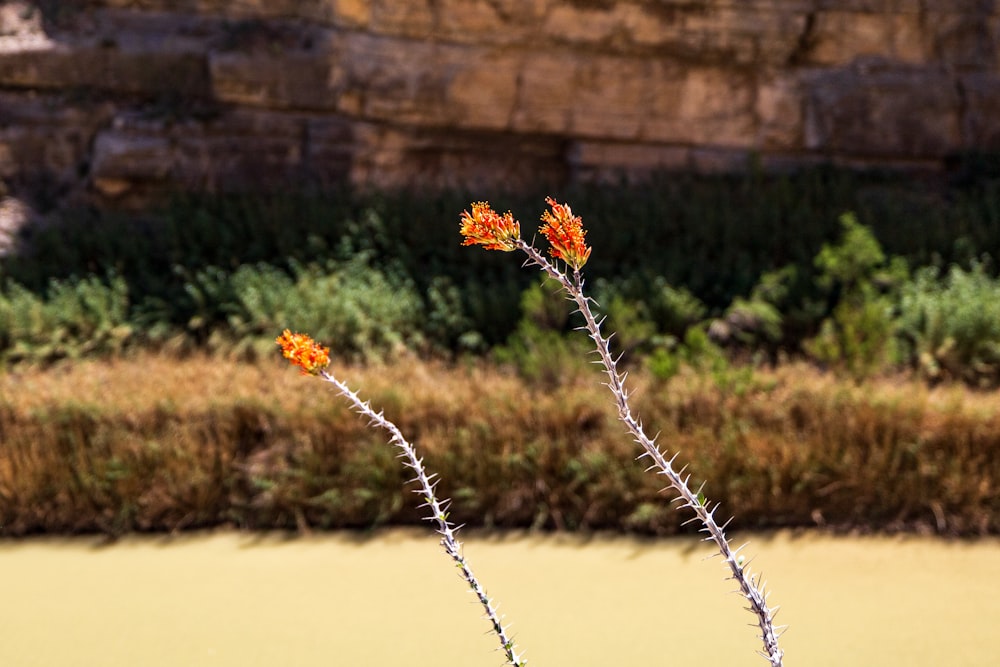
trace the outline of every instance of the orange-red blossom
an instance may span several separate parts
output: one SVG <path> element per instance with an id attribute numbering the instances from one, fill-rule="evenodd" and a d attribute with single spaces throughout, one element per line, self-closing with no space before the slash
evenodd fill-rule
<path id="1" fill-rule="evenodd" d="M 516 243 L 520 236 L 520 226 L 510 212 L 501 215 L 494 211 L 487 202 L 476 202 L 471 205 L 472 213 L 463 210 L 460 222 L 460 234 L 465 237 L 462 245 L 483 245 L 486 249 L 495 250 L 511 251 L 516 249 Z"/>
<path id="2" fill-rule="evenodd" d="M 274 340 L 282 349 L 283 356 L 293 364 L 301 368 L 303 374 L 315 375 L 330 364 L 329 349 L 318 344 L 308 334 L 293 333 L 286 328 L 282 335 Z"/>
<path id="3" fill-rule="evenodd" d="M 562 259 L 575 270 L 579 270 L 587 261 L 593 248 L 585 246 L 585 232 L 582 226 L 582 219 L 578 216 L 574 216 L 569 205 L 557 203 L 553 198 L 547 196 L 546 201 L 551 208 L 551 212 L 547 211 L 542 214 L 541 219 L 543 223 L 538 230 L 549 240 L 551 256 L 556 259 Z"/>

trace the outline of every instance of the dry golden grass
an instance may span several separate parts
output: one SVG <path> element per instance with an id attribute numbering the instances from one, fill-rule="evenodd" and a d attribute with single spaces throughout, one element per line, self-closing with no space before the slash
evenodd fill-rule
<path id="1" fill-rule="evenodd" d="M 41 532 L 172 530 L 227 524 L 250 528 L 335 528 L 418 521 L 417 500 L 405 485 L 407 476 L 390 446 L 321 381 L 300 375 L 278 360 L 246 365 L 203 356 L 181 359 L 144 354 L 125 359 L 77 362 L 44 369 L 17 367 L 0 375 L 0 531 L 7 535 Z M 804 365 L 789 365 L 773 371 L 733 372 L 726 378 L 682 374 L 667 384 L 634 372 L 635 405 L 650 430 L 663 432 L 659 443 L 689 464 L 694 480 L 707 480 L 706 494 L 736 515 L 736 526 L 818 525 L 879 530 L 926 530 L 962 535 L 1000 532 L 1000 402 L 995 395 L 954 387 L 931 388 L 899 377 L 853 385 Z M 454 497 L 453 519 L 475 525 L 569 529 L 617 529 L 663 534 L 678 532 L 684 519 L 659 492 L 660 481 L 632 459 L 640 452 L 617 422 L 609 394 L 596 374 L 556 389 L 532 385 L 482 362 L 452 365 L 406 358 L 385 365 L 341 368 L 337 373 L 398 425 L 426 456 L 429 469 L 442 475 L 442 494 Z"/>

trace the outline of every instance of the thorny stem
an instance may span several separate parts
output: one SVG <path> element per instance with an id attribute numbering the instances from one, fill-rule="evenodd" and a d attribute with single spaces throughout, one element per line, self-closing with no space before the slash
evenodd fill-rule
<path id="1" fill-rule="evenodd" d="M 765 586 L 759 574 L 752 576 L 737 555 L 743 546 L 733 550 L 724 533 L 727 522 L 720 526 L 713 517 L 720 504 L 710 507 L 698 490 L 693 492 L 688 483 L 690 475 L 684 476 L 684 468 L 677 470 L 672 466 L 677 454 L 669 458 L 644 431 L 641 423 L 631 412 L 624 383 L 626 374 L 618 372 L 616 361 L 609 350 L 610 337 L 604 337 L 590 307 L 590 299 L 583 294 L 583 282 L 579 270 L 574 271 L 572 279 L 553 265 L 535 248 L 521 239 L 517 239 L 517 247 L 529 257 L 525 265 L 537 265 L 549 276 L 559 282 L 585 319 L 584 327 L 594 341 L 602 364 L 609 378 L 607 385 L 615 397 L 619 417 L 644 452 L 639 458 L 649 458 L 652 462 L 651 468 L 668 479 L 670 485 L 677 493 L 682 506 L 691 508 L 703 526 L 700 530 L 708 535 L 705 540 L 714 542 L 731 572 L 731 578 L 738 583 L 740 592 L 749 604 L 747 609 L 756 615 L 764 648 L 762 654 L 773 667 L 782 667 L 783 652 L 778 645 L 778 638 L 773 621 L 778 608 L 770 609 L 766 601 Z"/>
<path id="2" fill-rule="evenodd" d="M 462 544 L 454 537 L 459 527 L 453 526 L 448 520 L 448 499 L 438 500 L 435 491 L 437 482 L 432 479 L 436 476 L 426 474 L 422 458 L 418 457 L 414 447 L 404 437 L 396 425 L 385 417 L 383 412 L 376 412 L 367 401 L 363 401 L 342 382 L 325 370 L 321 370 L 317 374 L 335 386 L 339 392 L 349 400 L 356 411 L 370 419 L 371 424 L 379 427 L 390 433 L 390 442 L 402 451 L 400 456 L 404 461 L 404 465 L 415 472 L 415 479 L 421 486 L 413 492 L 423 495 L 424 503 L 420 506 L 430 508 L 430 516 L 424 519 L 436 522 L 438 533 L 442 536 L 441 543 L 446 553 L 454 560 L 462 575 L 485 610 L 485 614 L 499 640 L 508 664 L 514 667 L 523 667 L 527 664 L 523 657 L 517 652 L 515 642 L 510 638 L 494 603 L 487 595 L 462 553 Z"/>

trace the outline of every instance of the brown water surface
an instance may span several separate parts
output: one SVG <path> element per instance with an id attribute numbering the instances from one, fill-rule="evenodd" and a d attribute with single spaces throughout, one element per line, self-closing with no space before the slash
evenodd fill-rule
<path id="1" fill-rule="evenodd" d="M 497 667 L 504 663 L 478 607 L 429 532 L 388 531 L 365 537 L 345 534 L 292 539 L 231 533 L 166 538 L 136 537 L 105 547 L 87 539 L 36 539 L 0 542 L 0 666 L 200 667 L 424 666 Z M 751 621 L 717 560 L 705 560 L 709 547 L 691 539 L 641 540 L 620 537 L 520 536 L 467 536 L 466 553 L 491 595 L 495 595 L 532 667 L 626 667 L 644 665 L 763 666 Z M 858 538 L 784 534 L 751 536 L 749 549 L 774 592 L 770 603 L 783 606 L 778 620 L 790 626 L 782 641 L 788 666 L 1000 666 L 1000 539 L 954 542 L 925 538 Z"/>

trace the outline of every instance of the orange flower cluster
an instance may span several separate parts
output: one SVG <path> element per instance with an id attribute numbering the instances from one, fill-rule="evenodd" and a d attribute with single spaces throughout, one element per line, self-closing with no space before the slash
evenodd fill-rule
<path id="1" fill-rule="evenodd" d="M 330 364 L 329 349 L 318 344 L 309 336 L 305 334 L 293 333 L 286 329 L 275 341 L 282 349 L 282 355 L 294 365 L 299 366 L 302 370 L 302 374 L 315 375 Z"/>
<path id="2" fill-rule="evenodd" d="M 520 226 L 509 211 L 502 216 L 494 211 L 487 202 L 477 202 L 472 204 L 472 213 L 462 211 L 460 232 L 465 238 L 462 245 L 483 245 L 486 249 L 495 250 L 511 251 L 516 249 L 516 243 L 520 236 Z"/>
<path id="3" fill-rule="evenodd" d="M 579 270 L 587 261 L 593 248 L 585 246 L 585 232 L 582 226 L 582 219 L 578 216 L 574 216 L 569 205 L 557 203 L 553 198 L 547 196 L 546 201 L 551 206 L 551 212 L 547 211 L 540 217 L 543 223 L 539 230 L 549 240 L 551 256 L 556 259 L 562 259 L 575 270 Z"/>

